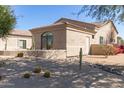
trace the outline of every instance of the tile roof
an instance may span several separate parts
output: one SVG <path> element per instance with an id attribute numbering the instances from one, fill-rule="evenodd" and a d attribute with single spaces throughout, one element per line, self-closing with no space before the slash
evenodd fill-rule
<path id="1" fill-rule="evenodd" d="M 66 26 L 70 26 L 76 28 L 77 29 L 84 30 L 88 32 L 95 33 L 95 25 L 94 25 L 90 23 L 83 22 L 70 19 L 64 18 L 62 18 L 52 24 L 47 26 L 39 27 L 31 29 L 29 30 L 32 31 L 33 31 L 37 29 L 42 29 L 56 26 L 58 25 L 67 24 Z"/>
<path id="2" fill-rule="evenodd" d="M 115 26 L 112 20 L 108 20 L 104 22 L 97 22 L 91 23 L 97 26 L 95 27 L 101 27 L 105 25 L 110 22 L 111 22 L 116 32 L 118 33 L 118 31 Z"/>
<path id="3" fill-rule="evenodd" d="M 91 24 L 95 25 L 97 27 L 101 27 L 110 22 L 114 23 L 110 20 L 106 20 L 108 21 L 100 22 L 92 22 Z"/>
<path id="4" fill-rule="evenodd" d="M 88 30 L 95 30 L 95 26 L 97 25 L 89 23 L 79 21 L 66 18 L 62 18 L 58 20 L 53 24 L 60 23 L 58 22 L 62 23 L 61 22 L 69 23 L 79 26 L 77 27 L 82 27 Z"/>
<path id="5" fill-rule="evenodd" d="M 105 23 L 101 22 L 92 22 L 91 24 L 95 25 L 96 27 L 100 27 Z"/>
<path id="6" fill-rule="evenodd" d="M 25 36 L 32 36 L 31 32 L 29 31 L 19 30 L 15 30 L 15 29 L 11 31 L 10 34 L 11 35 L 12 35 Z"/>
<path id="7" fill-rule="evenodd" d="M 44 26 L 33 28 L 28 30 L 32 31 L 33 30 L 46 28 L 55 26 L 64 24 L 66 23 L 55 23 L 57 24 L 52 24 Z"/>
<path id="8" fill-rule="evenodd" d="M 109 22 L 112 22 L 113 25 L 115 29 L 116 29 L 113 22 L 110 20 L 103 22 L 96 22 L 90 23 L 79 21 L 66 18 L 60 18 L 60 19 L 53 23 L 53 24 L 46 26 L 35 28 L 34 28 L 30 30 L 33 31 L 37 29 L 40 29 L 52 27 L 63 24 L 68 24 L 68 26 L 75 27 L 77 29 L 85 30 L 89 32 L 93 33 L 97 32 L 95 31 L 97 27 L 98 28 L 99 28 L 103 26 Z"/>

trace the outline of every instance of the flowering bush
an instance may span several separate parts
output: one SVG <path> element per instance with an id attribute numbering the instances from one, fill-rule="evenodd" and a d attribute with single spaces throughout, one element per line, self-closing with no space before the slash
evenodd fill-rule
<path id="1" fill-rule="evenodd" d="M 115 54 L 117 54 L 124 53 L 124 46 L 122 45 L 118 46 L 115 46 Z"/>

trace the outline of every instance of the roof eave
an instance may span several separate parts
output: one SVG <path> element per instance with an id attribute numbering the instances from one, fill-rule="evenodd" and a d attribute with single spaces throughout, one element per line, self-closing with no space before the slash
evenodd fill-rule
<path id="1" fill-rule="evenodd" d="M 50 25 L 41 27 L 30 29 L 28 30 L 32 32 L 35 30 L 48 28 L 55 26 L 64 25 L 66 23 L 62 23 L 60 24 Z"/>
<path id="2" fill-rule="evenodd" d="M 115 30 L 116 30 L 117 34 L 119 33 L 116 28 L 113 22 L 114 21 L 111 21 L 112 25 L 113 25 Z"/>

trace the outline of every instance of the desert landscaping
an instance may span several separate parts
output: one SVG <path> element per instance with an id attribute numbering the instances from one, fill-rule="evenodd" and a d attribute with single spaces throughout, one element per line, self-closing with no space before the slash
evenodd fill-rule
<path id="1" fill-rule="evenodd" d="M 26 6 L 14 5 L 0 5 L 0 67 L 0 88 L 123 88 L 124 86 L 124 39 L 123 28 L 124 16 L 124 6 L 111 5 L 111 6 L 92 5 L 74 6 L 36 6 L 30 5 L 32 6 L 24 5 Z M 80 19 L 77 17 L 83 15 Z M 76 10 L 79 9 L 79 11 Z"/>
<path id="2" fill-rule="evenodd" d="M 79 68 L 79 58 L 70 58 L 59 60 L 55 60 L 38 58 L 32 57 L 33 58 L 21 57 L 23 58 L 15 57 L 2 57 L 1 55 L 0 60 L 1 63 L 0 68 L 0 74 L 1 78 L 0 81 L 0 85 L 1 89 L 2 87 L 17 88 L 15 87 L 22 88 L 32 88 L 30 87 L 36 88 L 51 87 L 56 88 L 54 87 L 61 88 L 73 88 L 71 87 L 78 88 L 85 88 L 94 87 L 98 88 L 105 87 L 105 88 L 112 87 L 123 87 L 124 85 L 124 80 L 123 75 L 116 74 L 109 72 L 106 70 L 101 69 L 95 65 L 101 64 L 102 65 L 116 65 L 117 67 L 117 64 L 122 66 L 122 68 L 124 64 L 123 61 L 122 63 L 124 54 L 120 54 L 115 56 L 110 56 L 107 58 L 105 58 L 101 56 L 89 56 L 83 57 L 82 67 L 80 71 Z M 42 68 L 40 69 L 42 70 L 37 73 L 34 72 L 34 69 L 37 67 Z M 50 74 L 50 77 L 44 77 L 44 74 L 47 70 Z M 26 78 L 24 76 L 25 73 L 30 73 L 30 76 Z"/>

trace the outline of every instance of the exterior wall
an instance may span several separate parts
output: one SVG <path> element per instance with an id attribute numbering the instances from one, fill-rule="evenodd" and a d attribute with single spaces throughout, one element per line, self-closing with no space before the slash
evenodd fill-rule
<path id="1" fill-rule="evenodd" d="M 114 36 L 115 42 L 113 43 L 117 43 L 117 34 L 115 30 L 114 28 L 113 30 L 113 26 L 111 22 L 109 22 L 109 23 L 103 26 L 98 29 L 97 30 L 97 34 L 96 32 L 93 42 L 92 40 L 92 44 L 100 44 L 99 41 L 100 36 L 102 36 L 104 39 L 104 44 L 108 43 L 106 44 L 108 44 L 112 43 L 110 41 L 112 30 L 114 32 Z"/>
<path id="2" fill-rule="evenodd" d="M 0 50 L 4 50 L 5 48 L 5 40 L 0 39 Z"/>
<path id="3" fill-rule="evenodd" d="M 112 29 L 114 36 L 114 38 L 115 42 L 113 43 L 118 44 L 118 39 L 117 41 L 118 34 L 113 27 Z"/>
<path id="4" fill-rule="evenodd" d="M 58 26 L 44 29 L 38 29 L 34 31 L 31 31 L 33 36 L 34 41 L 35 49 L 41 49 L 41 35 L 46 32 L 51 32 L 53 35 L 53 49 L 52 47 L 53 51 L 55 49 L 66 49 L 66 34 L 65 25 L 60 25 Z"/>
<path id="5" fill-rule="evenodd" d="M 30 49 L 32 46 L 32 37 L 20 36 L 14 36 L 10 35 L 12 36 L 8 36 L 7 40 L 7 50 L 26 50 L 24 49 L 19 48 L 18 44 L 18 40 L 26 40 L 26 49 Z M 1 39 L 0 38 L 0 43 L 1 47 L 0 45 L 0 50 L 5 50 L 5 43 L 6 41 Z"/>
<path id="6" fill-rule="evenodd" d="M 91 33 L 87 33 L 82 31 L 70 28 L 67 27 L 67 32 L 66 30 L 67 36 L 67 41 L 66 39 L 67 46 L 66 44 L 67 50 L 67 56 L 78 56 L 79 54 L 80 48 L 82 48 L 82 51 L 84 55 L 87 55 L 89 53 L 86 51 L 91 51 L 89 50 L 90 48 L 92 38 L 92 34 Z M 89 42 L 85 39 L 89 38 Z M 89 44 L 89 46 L 86 45 Z"/>

